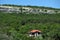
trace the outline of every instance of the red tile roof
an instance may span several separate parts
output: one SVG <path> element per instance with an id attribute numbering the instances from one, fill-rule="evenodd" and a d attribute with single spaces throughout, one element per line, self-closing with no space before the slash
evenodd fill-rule
<path id="1" fill-rule="evenodd" d="M 30 32 L 42 32 L 39 30 L 33 30 Z"/>

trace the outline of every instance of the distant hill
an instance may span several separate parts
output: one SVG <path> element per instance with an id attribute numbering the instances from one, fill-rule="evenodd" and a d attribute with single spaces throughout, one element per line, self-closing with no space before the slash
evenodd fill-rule
<path id="1" fill-rule="evenodd" d="M 14 9 L 13 11 L 15 10 L 16 11 L 18 10 L 20 13 L 21 11 L 25 13 L 27 12 L 27 13 L 60 13 L 60 8 L 44 7 L 44 6 L 30 6 L 31 5 L 23 6 L 23 5 L 13 5 L 13 4 L 0 4 L 0 9 L 1 9 L 1 5 L 3 8 L 4 6 L 8 8 L 10 7 Z M 17 10 L 15 10 L 16 8 Z M 8 7 L 8 6 L 10 6 Z M 16 7 L 17 7 L 17 8 Z M 18 9 L 19 8 L 19 9 Z M 8 10 L 8 9 L 7 9 Z"/>
<path id="2" fill-rule="evenodd" d="M 50 7 L 38 6 L 34 6 L 29 5 L 23 7 L 29 7 L 36 8 L 42 8 L 51 9 L 55 9 L 58 10 L 56 9 L 60 10 L 60 8 L 54 8 Z M 10 6 L 19 7 L 23 6 L 22 7 L 24 6 L 23 5 L 19 5 L 9 4 L 0 4 L 1 7 L 1 5 L 4 6 Z"/>

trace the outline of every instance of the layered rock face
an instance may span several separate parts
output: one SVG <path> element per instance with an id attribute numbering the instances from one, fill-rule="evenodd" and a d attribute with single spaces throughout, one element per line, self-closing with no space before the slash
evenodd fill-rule
<path id="1" fill-rule="evenodd" d="M 26 7 L 18 7 L 6 6 L 0 6 L 0 11 L 2 12 L 15 13 L 32 13 L 36 14 L 43 13 L 50 13 L 48 14 L 56 13 L 60 13 L 60 10 L 49 9 L 47 8 L 48 9 L 44 8 L 38 8 Z"/>

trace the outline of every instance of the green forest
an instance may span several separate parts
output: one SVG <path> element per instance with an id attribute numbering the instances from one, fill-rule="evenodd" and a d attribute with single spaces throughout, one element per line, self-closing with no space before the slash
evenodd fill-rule
<path id="1" fill-rule="evenodd" d="M 60 14 L 34 14 L 30 13 L 32 14 L 18 13 L 20 14 L 12 13 L 6 13 L 0 12 L 0 40 L 60 40 Z M 28 37 L 28 33 L 31 29 L 32 31 L 34 29 L 41 30 L 42 32 L 42 39 L 38 38 L 39 37 L 36 38 L 32 37 Z"/>

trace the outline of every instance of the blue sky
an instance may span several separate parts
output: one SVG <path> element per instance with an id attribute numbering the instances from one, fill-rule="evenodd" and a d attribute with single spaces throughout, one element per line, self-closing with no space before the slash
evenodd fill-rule
<path id="1" fill-rule="evenodd" d="M 39 6 L 43 6 L 56 8 L 60 8 L 60 0 L 0 0 L 0 4 L 11 4 L 22 5 L 26 5 Z"/>

